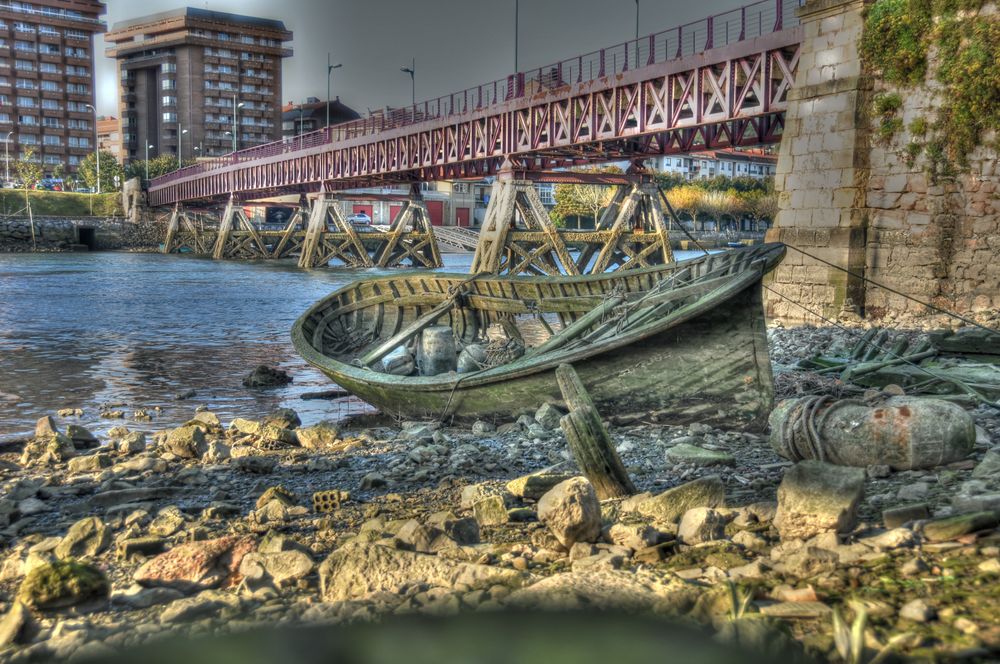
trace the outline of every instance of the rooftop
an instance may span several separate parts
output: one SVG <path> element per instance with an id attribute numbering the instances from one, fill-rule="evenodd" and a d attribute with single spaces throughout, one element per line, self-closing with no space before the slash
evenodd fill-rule
<path id="1" fill-rule="evenodd" d="M 125 21 L 116 22 L 112 27 L 112 32 L 123 31 L 142 26 L 166 21 L 177 18 L 186 18 L 230 24 L 237 24 L 248 25 L 285 32 L 286 28 L 283 22 L 279 20 L 249 16 L 189 7 L 177 9 L 139 17 Z"/>

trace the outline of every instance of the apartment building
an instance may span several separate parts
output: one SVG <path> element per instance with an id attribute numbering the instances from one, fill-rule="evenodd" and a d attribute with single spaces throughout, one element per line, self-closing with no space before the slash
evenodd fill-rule
<path id="1" fill-rule="evenodd" d="M 104 37 L 109 45 L 106 54 L 118 60 L 120 79 L 120 112 L 125 159 L 142 159 L 167 153 L 185 160 L 215 156 L 281 139 L 281 89 L 282 60 L 293 52 L 283 45 L 293 37 L 281 21 L 187 7 L 116 23 Z"/>
<path id="2" fill-rule="evenodd" d="M 326 102 L 315 97 L 308 97 L 305 103 L 298 103 L 290 102 L 284 105 L 282 116 L 282 138 L 290 138 L 321 129 L 326 126 L 327 113 L 329 113 L 330 126 L 353 120 L 360 119 L 360 115 L 354 110 L 342 103 L 338 97 L 330 101 L 328 112 Z"/>
<path id="3" fill-rule="evenodd" d="M 105 12 L 105 3 L 91 0 L 36 0 L 32 2 L 0 2 L 0 135 L 4 136 L 5 172 L 13 173 L 15 161 L 29 159 L 39 162 L 48 175 L 60 166 L 68 173 L 75 171 L 83 159 L 94 150 L 95 95 L 94 82 L 94 34 L 105 32 L 105 24 L 99 19 Z"/>
<path id="4" fill-rule="evenodd" d="M 719 176 L 736 177 L 750 177 L 756 179 L 764 179 L 775 174 L 777 158 L 773 155 L 757 150 L 716 150 L 692 153 L 687 155 L 666 156 L 647 160 L 647 166 L 657 171 L 679 175 L 688 180 L 709 179 Z"/>
<path id="5" fill-rule="evenodd" d="M 99 150 L 111 153 L 119 163 L 122 163 L 122 143 L 119 118 L 113 116 L 109 117 L 100 116 L 97 121 L 97 136 Z"/>

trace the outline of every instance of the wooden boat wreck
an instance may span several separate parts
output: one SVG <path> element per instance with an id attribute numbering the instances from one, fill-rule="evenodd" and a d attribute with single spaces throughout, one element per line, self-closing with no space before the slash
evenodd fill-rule
<path id="1" fill-rule="evenodd" d="M 342 387 L 390 415 L 408 418 L 509 420 L 534 411 L 544 402 L 562 403 L 554 371 L 562 363 L 572 364 L 603 414 L 653 413 L 663 422 L 701 421 L 763 430 L 773 405 L 773 382 L 767 348 L 760 279 L 781 261 L 786 249 L 780 244 L 764 244 L 655 267 L 588 276 L 516 277 L 433 273 L 401 274 L 354 281 L 313 305 L 292 327 L 293 342 L 300 355 Z M 451 327 L 457 348 L 478 349 L 481 362 L 466 373 L 449 372 L 436 375 L 392 375 L 381 364 L 386 355 L 413 350 L 431 325 Z"/>

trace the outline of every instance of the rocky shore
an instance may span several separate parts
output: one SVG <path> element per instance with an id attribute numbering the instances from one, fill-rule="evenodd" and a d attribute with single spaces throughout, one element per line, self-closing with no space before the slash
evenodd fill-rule
<path id="1" fill-rule="evenodd" d="M 977 441 L 969 458 L 933 469 L 895 472 L 887 465 L 852 468 L 808 460 L 794 464 L 773 452 L 766 435 L 700 425 L 607 421 L 612 440 L 639 494 L 602 503 L 576 469 L 560 427 L 558 409 L 544 404 L 534 418 L 461 427 L 369 417 L 304 426 L 291 409 L 226 423 L 202 408 L 183 426 L 149 433 L 147 423 L 118 427 L 101 440 L 83 428 L 75 410 L 40 418 L 33 439 L 0 448 L 2 552 L 0 563 L 2 661 L 85 660 L 176 637 L 245 632 L 277 625 L 334 625 L 411 613 L 439 616 L 509 609 L 604 609 L 683 619 L 708 629 L 717 639 L 751 649 L 766 645 L 783 662 L 802 655 L 821 661 L 866 661 L 885 649 L 910 657 L 988 661 L 1000 656 L 1000 519 L 1000 412 L 982 406 L 973 412 Z M 837 330 L 772 330 L 772 358 L 778 366 L 846 340 Z M 842 390 L 831 378 L 779 372 L 779 398 Z"/>

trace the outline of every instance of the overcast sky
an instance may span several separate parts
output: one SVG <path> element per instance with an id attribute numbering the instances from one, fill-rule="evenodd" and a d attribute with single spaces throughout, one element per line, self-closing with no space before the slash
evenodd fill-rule
<path id="1" fill-rule="evenodd" d="M 326 52 L 344 66 L 333 73 L 333 94 L 358 111 L 408 104 L 410 97 L 410 80 L 399 68 L 416 58 L 416 99 L 431 98 L 504 77 L 514 70 L 514 0 L 221 0 L 186 2 L 175 0 L 106 0 L 108 25 L 142 15 L 188 6 L 282 20 L 294 36 L 290 45 L 295 54 L 284 61 L 283 101 L 302 101 L 306 96 L 326 97 Z M 519 68 L 528 69 L 618 43 L 635 37 L 636 0 L 520 0 Z M 669 0 L 639 0 L 640 33 L 644 35 L 737 7 L 741 0 L 707 0 L 700 2 Z M 104 43 L 100 35 L 97 40 L 98 107 L 102 114 L 117 115 L 117 78 L 113 59 L 103 57 Z"/>

